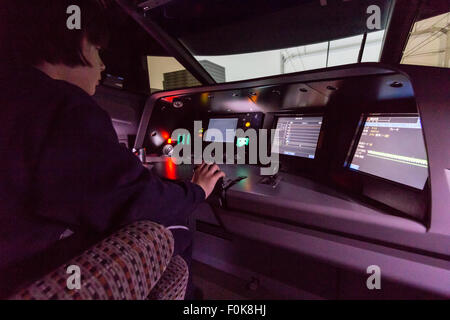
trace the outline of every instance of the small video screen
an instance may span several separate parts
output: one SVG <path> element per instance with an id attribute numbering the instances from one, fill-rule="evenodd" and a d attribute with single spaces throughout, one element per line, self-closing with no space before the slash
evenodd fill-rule
<path id="1" fill-rule="evenodd" d="M 205 134 L 204 141 L 209 142 L 217 142 L 234 143 L 234 142 L 238 120 L 238 118 L 214 118 L 209 120 L 208 129 Z M 222 134 L 216 134 L 220 132 Z M 228 130 L 228 135 L 226 134 Z"/>
<path id="2" fill-rule="evenodd" d="M 356 149 L 350 164 L 351 169 L 356 170 L 422 190 L 428 177 L 428 162 L 424 143 L 420 118 L 417 116 L 367 116 L 363 130 Z"/>
<path id="3" fill-rule="evenodd" d="M 272 152 L 277 152 L 284 155 L 314 159 L 323 119 L 323 116 L 301 116 L 297 117 L 279 117 L 277 123 L 276 128 L 278 131 L 278 139 L 275 138 L 272 144 Z"/>

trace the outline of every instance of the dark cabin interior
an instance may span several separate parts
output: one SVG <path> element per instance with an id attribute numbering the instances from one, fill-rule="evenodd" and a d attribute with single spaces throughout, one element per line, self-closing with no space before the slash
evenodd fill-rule
<path id="1" fill-rule="evenodd" d="M 292 298 L 344 299 L 353 298 L 436 298 L 449 291 L 437 282 L 424 288 L 416 281 L 443 262 L 442 276 L 448 272 L 449 228 L 435 225 L 449 223 L 448 214 L 432 205 L 436 196 L 446 193 L 433 188 L 432 171 L 423 186 L 417 188 L 356 170 L 351 170 L 350 166 L 367 119 L 372 116 L 407 117 L 420 115 L 429 163 L 433 157 L 445 157 L 445 147 L 432 146 L 433 141 L 427 137 L 427 130 L 445 129 L 446 124 L 429 123 L 436 113 L 448 120 L 447 98 L 436 98 L 440 103 L 419 95 L 448 95 L 448 70 L 398 65 L 412 19 L 423 19 L 449 9 L 444 3 L 423 4 L 418 18 L 416 9 L 399 0 L 389 19 L 401 27 L 388 29 L 379 63 L 363 63 L 244 81 L 216 84 L 199 67 L 178 44 L 168 44 L 167 38 L 188 40 L 191 52 L 200 55 L 233 54 L 274 49 L 309 43 L 350 34 L 361 34 L 362 22 L 345 16 L 355 12 L 332 2 L 324 10 L 313 1 L 225 1 L 173 1 L 143 13 L 128 1 L 117 1 L 124 10 L 114 22 L 120 31 L 105 54 L 106 64 L 112 66 L 106 71 L 126 77 L 123 92 L 102 87 L 96 97 L 100 104 L 120 119 L 128 110 L 130 127 L 122 131 L 123 140 L 133 149 L 145 148 L 148 156 L 162 156 L 168 150 L 153 137 L 185 127 L 195 140 L 193 121 L 201 121 L 205 130 L 211 118 L 238 118 L 237 127 L 243 129 L 249 119 L 261 117 L 250 126 L 255 129 L 273 129 L 282 117 L 319 117 L 322 121 L 314 160 L 280 154 L 278 180 L 264 182 L 259 172 L 260 165 L 221 165 L 228 178 L 247 177 L 218 193 L 196 211 L 191 222 L 195 232 L 193 273 L 196 280 L 205 287 L 205 299 Z M 203 85 L 198 87 L 159 92 L 138 103 L 128 102 L 109 108 L 108 99 L 115 96 L 137 96 L 148 84 L 140 60 L 127 58 L 133 55 L 168 55 L 176 57 Z M 389 266 L 388 289 L 382 294 L 365 289 L 363 265 L 377 256 Z M 170 161 L 153 162 L 146 164 L 166 180 L 189 179 L 194 165 L 175 165 Z M 279 13 L 282 18 L 275 25 L 266 23 L 271 15 Z M 365 1 L 348 3 L 356 10 L 364 10 Z M 292 7 L 304 6 L 302 19 L 298 19 Z M 149 27 L 158 26 L 149 36 L 140 27 L 147 23 Z M 221 40 L 209 47 L 210 39 L 220 36 Z M 398 278 L 403 268 L 408 268 L 408 276 Z M 129 44 L 124 44 L 121 32 L 126 32 Z M 432 79 L 433 86 L 415 77 Z M 250 28 L 263 28 L 264 32 L 252 33 Z M 295 37 L 283 30 L 301 31 Z M 315 28 L 318 21 L 326 21 L 320 29 Z M 245 30 L 240 38 L 235 36 L 238 29 Z M 380 6 L 389 7 L 387 1 L 378 1 Z M 333 25 L 343 23 L 346 27 L 338 29 Z M 182 108 L 175 107 L 175 101 L 181 102 Z M 199 139 L 204 149 L 209 144 Z M 434 147 L 441 150 L 432 156 Z M 250 11 L 255 18 L 248 19 Z"/>
<path id="2" fill-rule="evenodd" d="M 189 224 L 194 236 L 191 271 L 194 284 L 201 289 L 204 300 L 299 299 L 446 299 L 450 298 L 449 122 L 449 68 L 400 64 L 414 22 L 450 12 L 449 1 L 396 0 L 348 1 L 290 0 L 282 1 L 196 0 L 151 1 L 135 0 L 106 1 L 111 34 L 109 46 L 101 53 L 106 69 L 94 99 L 110 115 L 120 143 L 137 154 L 144 149 L 143 165 L 166 181 L 179 181 L 190 179 L 195 168 L 194 156 L 182 155 L 187 163 L 177 165 L 173 159 L 177 144 L 194 151 L 196 145 L 202 150 L 214 148 L 232 150 L 234 157 L 221 159 L 220 169 L 227 174 L 207 200 L 192 213 Z M 366 9 L 369 4 L 380 6 L 382 14 L 380 22 L 385 31 L 379 62 L 362 62 L 364 44 L 355 63 L 235 81 L 217 82 L 195 56 L 241 55 L 324 42 L 363 34 L 366 40 Z M 174 57 L 201 85 L 151 92 L 149 56 Z M 256 137 L 234 136 L 231 141 L 207 138 L 206 130 L 213 128 L 216 120 L 233 130 L 255 129 Z M 368 290 L 366 282 L 370 265 L 378 265 L 382 273 L 382 290 Z M 300 139 L 299 147 L 277 141 L 273 136 L 263 140 L 260 132 L 279 129 L 285 141 Z M 250 164 L 250 152 L 272 154 L 275 146 L 279 148 L 274 165 L 258 159 Z M 262 175 L 264 169 L 271 170 L 274 174 Z M 187 134 L 173 133 L 182 127 Z M 193 124 L 201 120 L 200 130 Z"/>

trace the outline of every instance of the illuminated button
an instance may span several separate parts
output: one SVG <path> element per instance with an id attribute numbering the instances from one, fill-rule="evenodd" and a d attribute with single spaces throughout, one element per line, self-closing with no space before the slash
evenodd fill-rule
<path id="1" fill-rule="evenodd" d="M 246 128 L 250 127 L 251 123 L 250 122 L 246 122 L 245 125 L 245 127 L 248 127 Z"/>
<path id="2" fill-rule="evenodd" d="M 247 137 L 241 137 L 237 138 L 237 141 L 236 146 L 238 147 L 242 147 L 248 145 L 249 145 L 249 138 Z"/>
<path id="3" fill-rule="evenodd" d="M 166 141 L 170 144 L 172 143 L 172 139 L 170 138 Z"/>

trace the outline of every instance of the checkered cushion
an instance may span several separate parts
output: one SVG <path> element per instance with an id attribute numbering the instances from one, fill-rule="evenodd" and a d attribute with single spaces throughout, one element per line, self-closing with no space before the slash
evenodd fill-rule
<path id="1" fill-rule="evenodd" d="M 146 299 L 153 288 L 158 282 L 171 261 L 174 248 L 174 241 L 171 232 L 160 225 L 147 221 L 140 221 L 127 226 L 86 251 L 66 264 L 58 268 L 33 284 L 14 295 L 11 299 L 62 299 L 66 300 L 79 299 Z M 81 275 L 81 289 L 68 289 L 67 282 L 74 283 L 69 278 L 73 273 L 67 274 L 67 268 L 71 265 L 79 266 Z M 184 297 L 185 283 L 180 287 L 176 287 L 174 297 L 180 297 L 182 290 Z M 173 259 L 176 264 L 169 270 L 179 271 L 183 260 Z M 171 296 L 165 294 L 161 296 Z"/>
<path id="2" fill-rule="evenodd" d="M 149 299 L 156 300 L 183 300 L 184 298 L 188 281 L 189 272 L 187 263 L 179 256 L 175 256 L 171 261 L 169 265 L 161 278 L 153 289 L 150 294 Z"/>

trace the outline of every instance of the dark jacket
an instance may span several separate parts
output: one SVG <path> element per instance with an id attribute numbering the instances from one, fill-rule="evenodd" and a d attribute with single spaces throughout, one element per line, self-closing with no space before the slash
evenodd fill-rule
<path id="1" fill-rule="evenodd" d="M 66 82 L 54 80 L 39 70 L 32 68 L 14 69 L 0 66 L 0 269 L 13 266 L 21 261 L 44 251 L 57 241 L 66 229 L 103 233 L 116 227 L 138 220 L 147 219 L 167 225 L 180 221 L 180 217 L 186 217 L 196 204 L 204 200 L 205 195 L 201 187 L 189 182 L 177 184 L 162 181 L 143 166 L 135 155 L 119 143 L 110 118 L 83 90 Z"/>

